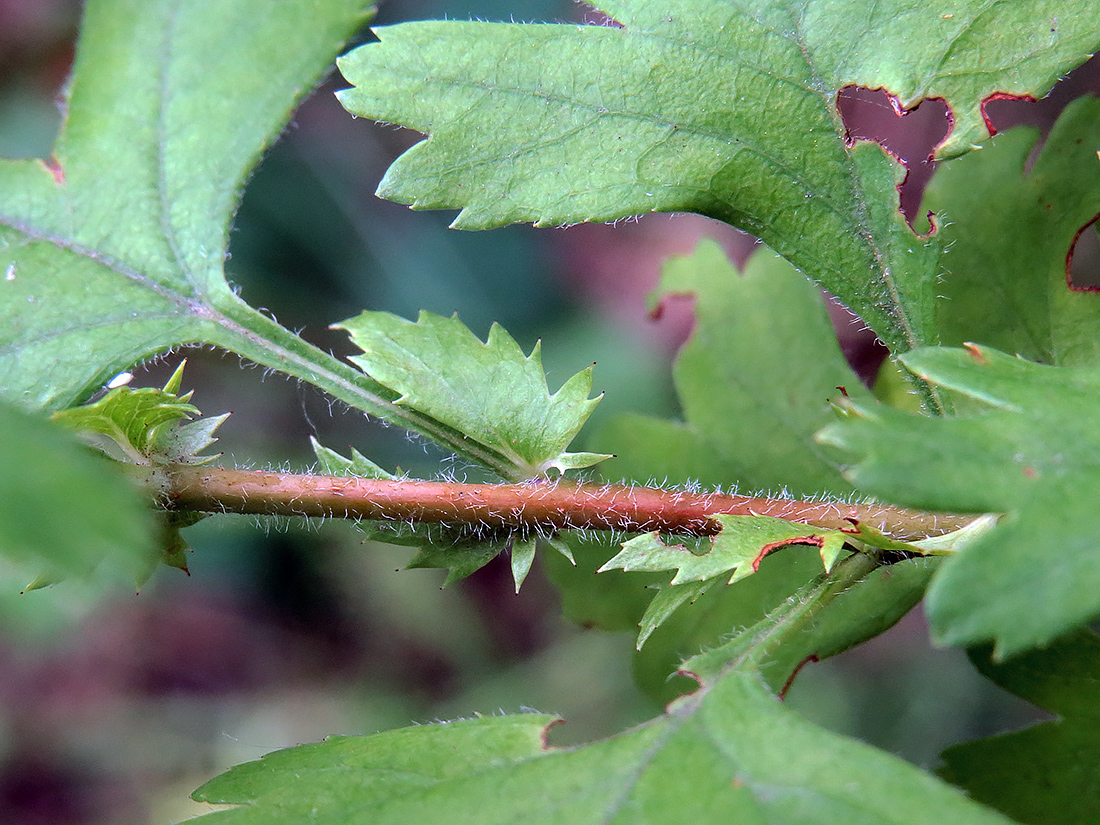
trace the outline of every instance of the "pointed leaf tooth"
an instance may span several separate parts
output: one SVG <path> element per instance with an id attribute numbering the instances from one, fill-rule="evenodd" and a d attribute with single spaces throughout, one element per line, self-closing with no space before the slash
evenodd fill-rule
<path id="1" fill-rule="evenodd" d="M 511 569 L 515 585 L 515 592 L 519 593 L 522 585 L 530 571 L 535 557 L 537 540 L 533 538 L 513 540 L 511 550 Z"/>
<path id="2" fill-rule="evenodd" d="M 213 434 L 229 417 L 231 413 L 225 413 L 217 416 L 205 417 L 189 423 L 175 426 L 159 435 L 154 449 L 168 463 L 181 463 L 198 465 L 211 462 L 221 454 L 201 455 L 199 454 L 218 440 Z"/>
<path id="3" fill-rule="evenodd" d="M 716 580 L 712 579 L 704 582 L 689 582 L 678 585 L 663 585 L 647 607 L 639 624 L 640 629 L 636 643 L 636 649 L 640 651 L 651 635 L 683 604 L 695 601 L 709 589 Z"/>
<path id="4" fill-rule="evenodd" d="M 318 460 L 318 466 L 323 474 L 336 476 L 345 475 L 388 480 L 395 479 L 399 477 L 389 473 L 365 457 L 356 449 L 352 448 L 351 457 L 347 458 L 319 443 L 316 438 L 310 436 L 311 445 Z"/>
<path id="5" fill-rule="evenodd" d="M 571 549 L 566 543 L 556 536 L 554 537 L 540 537 L 539 541 L 552 548 L 569 561 L 572 566 L 576 567 L 577 564 Z"/>
<path id="6" fill-rule="evenodd" d="M 163 391 L 171 395 L 178 395 L 181 390 L 183 373 L 188 359 L 182 359 L 164 386 Z"/>

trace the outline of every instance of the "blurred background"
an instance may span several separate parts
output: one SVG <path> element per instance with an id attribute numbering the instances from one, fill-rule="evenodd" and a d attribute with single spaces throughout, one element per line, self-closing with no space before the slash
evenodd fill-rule
<path id="1" fill-rule="evenodd" d="M 179 821 L 205 809 L 186 801 L 190 790 L 231 765 L 291 745 L 338 733 L 367 733 L 417 722 L 531 708 L 563 715 L 569 724 L 553 729 L 556 744 L 591 740 L 652 716 L 661 708 L 632 683 L 633 633 L 603 633 L 569 625 L 539 564 L 517 597 L 505 559 L 442 591 L 442 570 L 403 571 L 411 550 L 366 543 L 350 524 L 277 523 L 222 516 L 189 529 L 191 576 L 163 568 L 141 592 L 91 594 L 69 584 L 25 595 L 0 594 L 0 822 L 22 825 L 88 825 Z M 419 309 L 458 314 L 482 338 L 497 320 L 528 350 L 540 338 L 552 389 L 595 360 L 596 390 L 606 395 L 586 433 L 622 410 L 677 417 L 668 367 L 691 328 L 691 302 L 675 302 L 655 320 L 644 305 L 665 257 L 690 251 L 702 236 L 717 238 L 739 264 L 751 253 L 755 241 L 738 231 L 696 216 L 653 215 L 614 226 L 584 225 L 560 231 L 513 227 L 479 234 L 447 230 L 452 213 L 416 213 L 372 196 L 385 169 L 418 136 L 351 118 L 334 99 L 338 76 L 310 96 L 248 185 L 232 236 L 229 275 L 247 299 L 322 348 L 348 354 L 346 340 L 327 326 L 369 308 L 414 317 Z M 892 631 L 851 653 L 805 669 L 787 698 L 791 705 L 821 723 L 931 767 L 944 745 L 1036 719 L 1033 709 L 981 682 L 960 651 L 932 650 L 918 610 Z M 214 352 L 190 351 L 184 385 L 207 415 L 232 410 L 218 446 L 229 466 L 310 467 L 309 435 L 344 453 L 350 444 L 383 466 L 429 477 L 450 466 L 432 446 L 333 406 L 316 392 Z M 77 0 L 0 0 L 0 157 L 46 157 L 59 124 L 56 99 L 70 66 L 80 10 Z M 901 118 L 883 92 L 844 89 L 839 103 L 852 137 L 879 140 L 910 164 L 902 207 L 917 220 L 921 190 L 933 168 L 926 158 L 947 127 L 945 107 L 932 101 Z M 558 0 L 393 0 L 381 8 L 375 24 L 430 18 L 582 22 L 596 17 L 588 7 Z M 1100 86 L 1100 70 L 1093 60 L 1041 102 L 995 101 L 988 112 L 1000 129 L 1023 121 L 1046 128 L 1070 98 Z M 832 308 L 845 354 L 868 381 L 886 353 L 842 309 Z M 182 353 L 141 370 L 134 385 L 162 384 Z"/>

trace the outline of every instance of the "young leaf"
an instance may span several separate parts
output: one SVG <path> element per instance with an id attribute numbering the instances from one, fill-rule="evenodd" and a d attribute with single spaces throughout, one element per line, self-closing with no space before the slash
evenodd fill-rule
<path id="1" fill-rule="evenodd" d="M 1100 673 L 1100 636 L 1089 630 L 1080 630 L 1053 643 L 1049 648 L 1024 654 L 1000 665 L 991 661 L 988 648 L 971 651 L 971 659 L 982 673 L 1003 688 L 1059 716 L 1023 730 L 959 745 L 945 751 L 940 776 L 965 789 L 970 796 L 1027 825 L 1073 825 L 1100 820 L 1100 789 L 1095 781 L 1095 766 L 1100 758 L 1100 692 L 1097 678 Z"/>
<path id="2" fill-rule="evenodd" d="M 824 430 L 821 439 L 849 450 L 857 461 L 848 474 L 861 490 L 901 504 L 938 511 L 1008 513 L 996 527 L 975 537 L 948 560 L 930 588 L 927 609 L 934 633 L 941 643 L 968 644 L 994 639 L 999 659 L 1044 643 L 1100 614 L 1100 533 L 1091 504 L 1100 496 L 1100 442 L 1096 423 L 1095 400 L 1100 390 L 1100 373 L 1096 369 L 1042 366 L 983 347 L 969 346 L 966 350 L 929 348 L 905 355 L 901 361 L 919 377 L 970 397 L 989 408 L 977 416 L 934 419 L 885 408 L 854 405 L 847 419 Z"/>
<path id="3" fill-rule="evenodd" d="M 513 467 L 510 477 L 528 478 L 590 466 L 611 456 L 564 451 L 600 400 L 588 398 L 592 384 L 592 367 L 574 375 L 555 394 L 549 394 L 538 345 L 527 356 L 508 333 L 494 323 L 486 342 L 481 341 L 455 317 L 448 318 L 423 311 L 415 323 L 385 312 L 365 312 L 337 326 L 347 330 L 364 354 L 349 357 L 375 379 L 400 395 L 394 403 L 418 410 L 506 458 Z"/>
<path id="4" fill-rule="evenodd" d="M 322 474 L 336 476 L 353 476 L 392 480 L 399 477 L 387 472 L 364 456 L 353 447 L 351 451 L 351 458 L 347 458 L 321 444 L 311 435 L 310 442 L 318 461 L 318 469 Z"/>
<path id="5" fill-rule="evenodd" d="M 104 562 L 132 582 L 142 577 L 155 559 L 158 530 L 148 503 L 106 459 L 79 443 L 72 434 L 53 424 L 0 403 L 0 556 L 32 567 L 32 575 L 40 571 L 50 583 L 63 578 L 84 576 Z"/>
<path id="6" fill-rule="evenodd" d="M 623 545 L 622 551 L 604 565 L 598 572 L 614 569 L 650 572 L 677 570 L 669 585 L 677 585 L 692 581 L 703 581 L 732 572 L 727 584 L 731 584 L 753 573 L 767 554 L 781 547 L 796 544 L 810 544 L 818 547 L 827 572 L 840 553 L 847 536 L 839 531 L 818 529 L 764 516 L 735 516 L 722 515 L 713 517 L 722 524 L 722 532 L 713 538 L 706 553 L 696 554 L 683 545 L 668 546 L 657 533 L 649 533 L 630 540 Z"/>
<path id="7" fill-rule="evenodd" d="M 190 393 L 183 397 L 155 388 L 134 389 L 125 386 L 110 390 L 104 397 L 92 403 L 60 412 L 54 415 L 55 420 L 75 432 L 93 433 L 105 436 L 118 445 L 132 462 L 142 464 L 149 463 L 158 443 L 158 434 L 171 425 L 199 414 L 200 410 L 189 402 Z"/>
<path id="8" fill-rule="evenodd" d="M 937 310 L 943 343 L 956 346 L 970 339 L 1041 362 L 1065 365 L 1096 364 L 1100 357 L 1095 331 L 1100 323 L 1100 295 L 1085 289 L 1071 289 L 1067 279 L 1067 256 L 1079 232 L 1100 212 L 1100 161 L 1095 152 L 1100 143 L 1100 99 L 1085 96 L 1068 105 L 1032 163 L 1038 135 L 1033 128 L 1012 129 L 982 151 L 940 168 L 930 184 L 924 205 L 942 215 L 941 235 L 948 250 L 943 260 L 948 271 L 940 288 L 944 299 Z"/>
<path id="9" fill-rule="evenodd" d="M 461 208 L 456 227 L 485 228 L 523 220 L 548 225 L 620 218 L 652 211 L 695 211 L 733 223 L 757 235 L 858 313 L 896 353 L 935 339 L 932 323 L 936 244 L 914 236 L 899 215 L 895 184 L 901 171 L 876 146 L 849 146 L 835 106 L 838 92 L 851 83 L 886 89 L 907 106 L 927 97 L 941 97 L 952 110 L 954 129 L 938 150 L 944 157 L 964 152 L 987 135 L 980 103 L 994 92 L 1042 96 L 1059 77 L 1100 46 L 1100 26 L 1090 14 L 1090 0 L 1022 9 L 972 0 L 950 4 L 801 2 L 760 4 L 714 0 L 610 0 L 599 7 L 622 27 L 431 22 L 380 28 L 380 44 L 367 44 L 341 59 L 338 66 L 355 87 L 339 95 L 352 113 L 409 126 L 430 135 L 393 165 L 379 187 L 380 195 L 421 208 Z"/>
<path id="10" fill-rule="evenodd" d="M 198 408 L 189 403 L 192 393 L 179 395 L 185 361 L 177 368 L 163 389 L 147 388 L 116 387 L 95 402 L 55 413 L 52 418 L 71 430 L 86 435 L 100 435 L 110 439 L 131 462 L 142 465 L 175 463 L 200 464 L 213 460 L 216 456 L 199 456 L 200 452 L 217 440 L 213 434 L 228 417 L 229 413 L 184 424 L 180 423 L 202 413 Z"/>

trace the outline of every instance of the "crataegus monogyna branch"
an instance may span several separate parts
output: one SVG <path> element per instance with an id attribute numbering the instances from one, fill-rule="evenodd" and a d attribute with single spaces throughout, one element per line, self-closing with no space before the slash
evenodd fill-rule
<path id="1" fill-rule="evenodd" d="M 708 516 L 719 514 L 764 515 L 831 529 L 850 528 L 853 522 L 864 524 L 902 541 L 911 541 L 956 530 L 971 519 L 919 512 L 884 505 L 805 501 L 615 485 L 579 484 L 562 480 L 497 485 L 415 480 L 385 480 L 307 475 L 176 465 L 165 468 L 158 484 L 163 505 L 176 510 L 440 523 L 551 532 L 558 529 L 587 529 L 641 532 L 656 531 L 704 536 L 719 533 L 720 525 Z"/>

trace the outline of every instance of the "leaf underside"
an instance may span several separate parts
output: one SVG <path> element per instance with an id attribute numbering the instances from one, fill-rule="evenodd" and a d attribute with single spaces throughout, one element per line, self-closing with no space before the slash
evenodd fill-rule
<path id="1" fill-rule="evenodd" d="M 278 15 L 256 0 L 203 4 L 164 0 L 91 0 L 85 10 L 73 74 L 66 93 L 66 118 L 49 163 L 38 160 L 0 161 L 0 270 L 5 273 L 0 311 L 0 392 L 6 400 L 31 408 L 62 409 L 88 396 L 112 376 L 155 354 L 183 344 L 211 342 L 258 362 L 305 378 L 308 349 L 236 297 L 225 282 L 223 269 L 230 220 L 243 184 L 260 153 L 285 122 L 296 100 L 314 83 L 343 40 L 364 20 L 361 0 L 334 0 L 283 4 Z"/>

